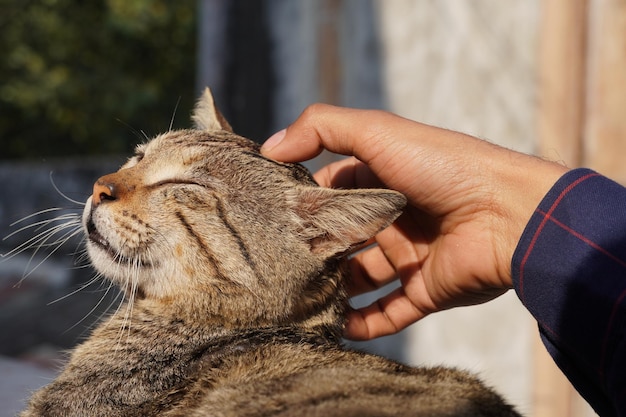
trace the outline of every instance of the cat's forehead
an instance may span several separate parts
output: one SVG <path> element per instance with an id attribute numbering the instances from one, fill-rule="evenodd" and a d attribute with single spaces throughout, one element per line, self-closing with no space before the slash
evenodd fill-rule
<path id="1" fill-rule="evenodd" d="M 178 130 L 159 135 L 149 142 L 138 147 L 138 151 L 145 154 L 153 152 L 182 152 L 192 150 L 199 152 L 203 152 L 209 155 L 219 152 L 229 152 L 234 153 L 251 152 L 259 152 L 260 146 L 252 141 L 229 132 L 223 131 L 214 131 L 210 132 L 197 130 Z"/>
<path id="2" fill-rule="evenodd" d="M 179 163 L 183 161 L 187 167 L 194 165 L 198 168 L 208 171 L 212 171 L 212 175 L 233 175 L 232 168 L 242 174 L 246 171 L 251 174 L 258 173 L 276 178 L 281 177 L 290 182 L 302 183 L 311 185 L 315 183 L 309 171 L 301 165 L 278 162 L 264 157 L 260 152 L 260 145 L 250 140 L 226 131 L 179 130 L 173 131 L 155 137 L 152 141 L 137 147 L 136 154 L 140 159 L 145 156 L 155 160 L 174 159 Z"/>
<path id="3" fill-rule="evenodd" d="M 260 146 L 252 141 L 238 136 L 230 132 L 220 131 L 211 132 L 195 130 L 179 130 L 165 133 L 157 136 L 150 141 L 137 147 L 134 158 L 158 165 L 170 166 L 174 165 L 190 167 L 194 166 L 199 168 L 203 166 L 208 167 L 217 163 L 226 165 L 230 160 L 233 164 L 250 154 L 259 154 Z"/>

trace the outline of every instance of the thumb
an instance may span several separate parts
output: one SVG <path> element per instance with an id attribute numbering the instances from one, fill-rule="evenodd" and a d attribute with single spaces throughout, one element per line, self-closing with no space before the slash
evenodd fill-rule
<path id="1" fill-rule="evenodd" d="M 291 127 L 277 132 L 265 141 L 261 148 L 261 153 L 266 156 L 279 161 L 288 162 L 298 162 L 310 159 L 322 152 L 323 148 L 319 142 L 304 139 L 296 133 L 290 132 L 295 129 Z"/>
<path id="2" fill-rule="evenodd" d="M 285 162 L 298 162 L 310 159 L 322 152 L 323 148 L 321 143 L 308 140 L 303 140 L 301 136 L 296 133 L 292 133 L 297 127 L 290 127 L 277 132 L 264 142 L 261 148 L 262 154 L 273 159 Z"/>

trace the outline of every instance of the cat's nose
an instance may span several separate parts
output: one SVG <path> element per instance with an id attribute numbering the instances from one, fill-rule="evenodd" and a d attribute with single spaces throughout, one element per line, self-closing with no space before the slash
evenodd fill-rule
<path id="1" fill-rule="evenodd" d="M 92 205 L 96 206 L 100 205 L 103 201 L 111 201 L 117 199 L 116 195 L 117 193 L 115 185 L 111 183 L 107 183 L 99 180 L 94 184 L 92 198 Z"/>

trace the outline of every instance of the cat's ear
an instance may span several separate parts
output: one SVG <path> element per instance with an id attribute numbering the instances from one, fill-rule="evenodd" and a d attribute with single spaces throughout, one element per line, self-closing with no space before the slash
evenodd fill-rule
<path id="1" fill-rule="evenodd" d="M 197 129 L 202 130 L 214 131 L 215 130 L 224 130 L 232 132 L 232 128 L 230 125 L 216 107 L 212 94 L 209 88 L 206 88 L 196 105 L 193 114 L 192 119 Z"/>
<path id="2" fill-rule="evenodd" d="M 312 252 L 326 258 L 343 253 L 354 246 L 366 241 L 391 224 L 400 214 L 406 203 L 406 198 L 401 194 L 392 190 L 372 189 L 339 190 L 317 187 L 307 187 L 299 191 L 295 211 L 297 215 L 302 222 L 301 235 L 309 244 Z"/>

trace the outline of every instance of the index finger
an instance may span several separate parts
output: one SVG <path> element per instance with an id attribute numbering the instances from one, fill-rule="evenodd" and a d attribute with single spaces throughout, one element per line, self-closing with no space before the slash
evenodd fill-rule
<path id="1" fill-rule="evenodd" d="M 261 152 L 268 157 L 285 162 L 298 162 L 306 160 L 318 155 L 324 149 L 340 154 L 355 156 L 366 164 L 377 154 L 384 136 L 379 134 L 378 129 L 385 124 L 376 122 L 376 117 L 396 117 L 385 112 L 373 110 L 360 110 L 338 107 L 322 104 L 315 104 L 308 107 L 294 123 L 284 130 L 271 137 L 262 147 Z"/>

